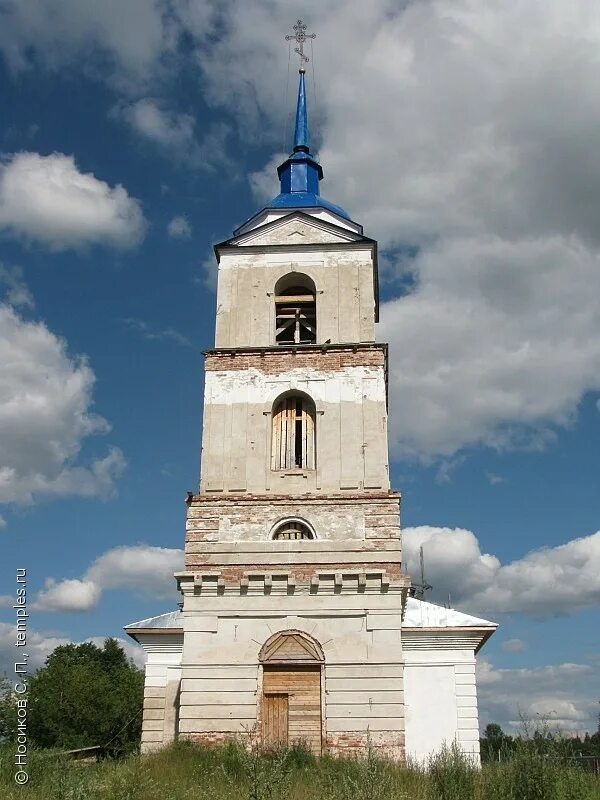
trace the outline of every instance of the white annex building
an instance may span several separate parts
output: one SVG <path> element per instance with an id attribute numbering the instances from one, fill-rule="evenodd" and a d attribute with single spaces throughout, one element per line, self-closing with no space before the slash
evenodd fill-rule
<path id="1" fill-rule="evenodd" d="M 268 748 L 303 740 L 315 753 L 351 754 L 364 750 L 368 740 L 391 758 L 424 757 L 452 741 L 478 759 L 479 740 L 475 674 L 475 654 L 496 628 L 496 624 L 411 597 L 411 579 L 403 571 L 399 514 L 400 496 L 389 487 L 387 433 L 387 345 L 374 340 L 378 311 L 377 245 L 347 213 L 318 195 L 322 170 L 309 150 L 304 73 L 301 69 L 293 152 L 278 170 L 282 193 L 214 249 L 219 264 L 215 348 L 206 352 L 202 464 L 199 494 L 188 497 L 184 571 L 175 575 L 183 600 L 180 610 L 128 625 L 125 629 L 147 652 L 142 749 L 149 752 L 180 736 L 209 744 L 252 731 Z"/>

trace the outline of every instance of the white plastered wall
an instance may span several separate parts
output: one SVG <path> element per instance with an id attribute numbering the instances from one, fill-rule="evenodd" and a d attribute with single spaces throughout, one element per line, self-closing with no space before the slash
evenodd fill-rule
<path id="1" fill-rule="evenodd" d="M 404 675 L 407 757 L 423 763 L 445 745 L 450 746 L 454 741 L 466 755 L 479 763 L 479 733 L 474 650 L 480 640 L 466 635 L 463 642 L 455 633 L 448 642 L 443 634 L 433 636 L 423 631 L 405 631 L 403 635 L 404 649 Z"/>

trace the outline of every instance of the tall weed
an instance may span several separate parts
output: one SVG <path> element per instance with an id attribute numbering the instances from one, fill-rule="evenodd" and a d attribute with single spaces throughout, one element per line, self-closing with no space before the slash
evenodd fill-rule
<path id="1" fill-rule="evenodd" d="M 376 749 L 369 747 L 364 757 L 340 759 L 325 756 L 317 759 L 301 746 L 264 754 L 256 745 L 242 740 L 211 749 L 181 741 L 156 753 L 87 765 L 67 760 L 53 752 L 31 750 L 29 768 L 30 780 L 26 787 L 17 787 L 13 781 L 12 750 L 0 746 L 0 799 L 5 800 L 106 800 L 449 800 L 600 800 L 600 779 L 576 766 L 570 766 L 552 750 L 561 743 L 539 738 L 531 744 L 524 746 L 501 762 L 487 763 L 480 770 L 454 746 L 445 748 L 424 767 L 419 765 L 400 766 L 379 757 Z"/>
<path id="2" fill-rule="evenodd" d="M 450 746 L 444 745 L 439 753 L 430 758 L 428 762 L 428 775 L 431 800 L 475 800 L 475 794 L 477 770 L 474 764 L 459 748 L 454 741 Z"/>

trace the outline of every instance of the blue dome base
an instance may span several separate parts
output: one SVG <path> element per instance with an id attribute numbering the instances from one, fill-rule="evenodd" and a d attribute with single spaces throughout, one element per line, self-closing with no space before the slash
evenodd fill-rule
<path id="1" fill-rule="evenodd" d="M 264 208 L 267 209 L 272 208 L 276 209 L 287 208 L 323 208 L 345 219 L 351 221 L 350 217 L 346 211 L 340 207 L 328 201 L 319 195 L 311 192 L 287 192 L 281 193 L 268 203 Z"/>

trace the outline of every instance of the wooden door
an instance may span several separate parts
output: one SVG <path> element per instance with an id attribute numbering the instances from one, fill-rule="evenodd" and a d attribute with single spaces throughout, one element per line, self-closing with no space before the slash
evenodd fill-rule
<path id="1" fill-rule="evenodd" d="M 263 741 L 266 746 L 270 739 L 265 736 L 265 708 L 269 708 L 270 702 L 268 698 L 274 694 L 286 696 L 287 728 L 287 744 L 302 742 L 317 755 L 321 755 L 321 673 L 320 666 L 291 665 L 265 666 L 263 676 L 264 703 L 263 708 Z"/>
<path id="2" fill-rule="evenodd" d="M 288 702 L 288 695 L 281 693 L 265 693 L 263 701 L 262 732 L 262 745 L 268 749 L 276 749 L 280 747 L 286 747 L 288 744 L 288 727 L 289 723 Z"/>

